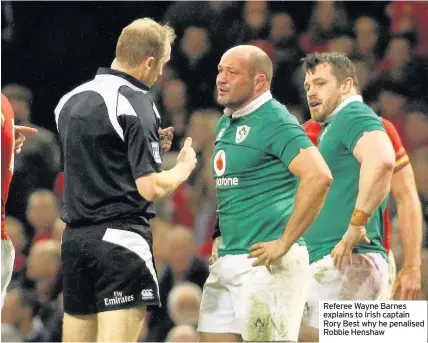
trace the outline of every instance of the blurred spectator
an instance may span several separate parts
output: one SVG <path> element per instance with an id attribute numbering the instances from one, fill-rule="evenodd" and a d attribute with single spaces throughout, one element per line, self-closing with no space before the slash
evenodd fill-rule
<path id="1" fill-rule="evenodd" d="M 410 154 L 414 150 L 421 147 L 428 147 L 428 106 L 422 104 L 412 103 L 406 107 L 406 134 L 403 138 L 403 142 L 407 150 Z"/>
<path id="2" fill-rule="evenodd" d="M 334 52 L 343 54 L 347 56 L 350 56 L 354 48 L 354 41 L 350 36 L 346 35 L 339 35 L 335 37 L 328 40 L 327 47 L 327 52 Z"/>
<path id="3" fill-rule="evenodd" d="M 153 239 L 153 255 L 158 278 L 158 280 L 162 279 L 164 273 L 167 266 L 167 257 L 168 255 L 167 246 L 165 243 L 171 229 L 171 224 L 159 218 L 156 218 L 151 221 L 151 228 Z"/>
<path id="4" fill-rule="evenodd" d="M 66 225 L 58 216 L 54 223 L 53 228 L 52 235 L 52 239 L 58 243 L 59 244 L 61 244 L 62 239 L 62 235 L 66 227 Z"/>
<path id="5" fill-rule="evenodd" d="M 333 38 L 340 34 L 349 30 L 347 14 L 342 3 L 331 1 L 317 1 L 313 7 L 312 14 L 310 19 L 308 31 L 301 36 L 300 41 L 300 45 L 306 53 L 317 52 L 326 52 L 328 40 Z"/>
<path id="6" fill-rule="evenodd" d="M 52 238 L 53 231 L 55 222 L 59 215 L 59 209 L 57 199 L 55 195 L 51 190 L 38 190 L 31 194 L 28 201 L 27 212 L 27 219 L 34 230 L 34 235 L 33 242 L 35 243 L 41 240 Z"/>
<path id="7" fill-rule="evenodd" d="M 60 265 L 61 261 L 60 252 L 60 247 L 58 243 L 52 240 L 44 240 L 36 243 L 32 246 L 28 259 L 27 270 L 27 277 L 34 282 L 38 299 L 42 303 L 46 303 L 56 299 L 61 290 L 62 284 L 61 285 Z"/>
<path id="8" fill-rule="evenodd" d="M 174 286 L 182 282 L 192 282 L 202 288 L 209 274 L 207 264 L 199 257 L 195 256 L 195 251 L 194 236 L 192 230 L 188 228 L 180 226 L 176 226 L 171 229 L 168 235 L 166 242 L 166 249 L 168 253 L 168 266 L 159 282 L 159 287 L 161 298 L 162 308 L 155 308 L 151 314 L 148 324 L 148 330 L 147 341 L 164 341 L 168 332 L 172 328 L 173 323 L 167 312 L 168 297 Z"/>
<path id="9" fill-rule="evenodd" d="M 190 325 L 196 328 L 198 323 L 200 305 L 202 294 L 201 288 L 192 283 L 182 283 L 175 286 L 171 291 L 168 297 L 167 306 L 169 315 L 175 325 Z"/>
<path id="10" fill-rule="evenodd" d="M 410 156 L 412 164 L 414 171 L 416 184 L 419 192 L 420 198 L 422 205 L 424 221 L 426 226 L 428 226 L 428 147 L 423 147 L 413 152 Z M 424 246 L 428 248 L 428 238 L 425 234 Z"/>
<path id="11" fill-rule="evenodd" d="M 370 73 L 370 69 L 368 63 L 363 59 L 361 60 L 353 60 L 353 62 L 355 66 L 358 82 L 359 86 L 364 98 L 364 92 L 366 89 L 369 83 L 371 77 Z"/>
<path id="12" fill-rule="evenodd" d="M 414 32 L 417 37 L 416 53 L 424 57 L 428 57 L 428 23 L 426 19 L 428 16 L 428 3 L 424 1 L 419 2 L 403 1 L 393 1 L 386 8 L 386 12 L 390 19 L 390 29 L 392 33 L 403 33 Z"/>
<path id="13" fill-rule="evenodd" d="M 370 73 L 374 72 L 380 60 L 379 43 L 379 26 L 376 20 L 370 17 L 366 16 L 362 16 L 357 18 L 354 24 L 355 44 L 354 50 L 352 56 L 353 58 L 364 61 L 369 69 Z"/>
<path id="14" fill-rule="evenodd" d="M 166 338 L 165 342 L 198 342 L 199 340 L 199 336 L 195 328 L 189 325 L 180 325 L 171 329 L 168 334 Z"/>
<path id="15" fill-rule="evenodd" d="M 6 42 L 10 42 L 13 40 L 14 36 L 14 25 L 15 27 L 14 18 L 13 8 L 11 2 L 12 1 L 2 1 L 1 4 L 1 19 L 2 17 L 1 36 L 2 40 Z"/>
<path id="16" fill-rule="evenodd" d="M 181 226 L 176 226 L 171 229 L 166 241 L 168 254 L 168 261 L 169 265 L 165 272 L 164 276 L 160 282 L 160 287 L 166 297 L 173 285 L 179 282 L 188 281 L 195 283 L 202 288 L 208 275 L 208 268 L 205 262 L 195 255 L 195 250 L 194 235 L 191 229 Z"/>
<path id="17" fill-rule="evenodd" d="M 188 94 L 189 106 L 191 110 L 202 107 L 209 107 L 215 104 L 212 96 L 216 78 L 218 59 L 212 48 L 212 44 L 209 31 L 205 28 L 200 26 L 190 26 L 184 30 L 184 34 L 179 43 L 178 50 L 172 54 L 170 65 L 175 69 L 178 76 L 184 83 L 190 87 L 192 91 Z"/>
<path id="18" fill-rule="evenodd" d="M 211 236 L 215 220 L 217 206 L 214 180 L 212 176 L 212 157 L 215 141 L 215 131 L 217 122 L 220 117 L 220 113 L 213 111 L 195 112 L 192 118 L 194 124 L 189 126 L 188 135 L 192 137 L 199 137 L 201 143 L 198 152 L 198 158 L 199 164 L 197 170 L 195 169 L 192 176 L 193 185 L 193 189 L 191 197 L 191 205 L 194 216 L 194 222 L 193 226 L 195 234 L 195 242 L 197 246 L 205 243 L 207 239 L 211 241 Z"/>
<path id="19" fill-rule="evenodd" d="M 196 153 L 198 160 L 202 162 L 197 165 L 192 174 L 188 180 L 188 183 L 193 186 L 200 173 L 203 168 L 203 162 L 202 155 L 206 146 L 210 146 L 213 150 L 217 121 L 221 117 L 221 113 L 214 110 L 205 109 L 207 110 L 197 110 L 192 113 L 187 128 L 186 136 L 192 137 L 192 146 Z"/>
<path id="20" fill-rule="evenodd" d="M 7 210 L 9 214 L 16 216 L 20 220 L 25 221 L 25 209 L 29 195 L 36 190 L 42 188 L 51 189 L 55 178 L 59 170 L 60 158 L 60 152 L 58 144 L 54 135 L 49 131 L 35 125 L 31 122 L 31 105 L 33 98 L 32 92 L 26 87 L 16 84 L 10 84 L 3 87 L 2 92 L 9 98 L 15 113 L 15 124 L 33 127 L 39 129 L 37 134 L 28 136 L 20 154 L 15 156 L 14 169 L 14 175 L 9 193 L 8 206 Z"/>
<path id="21" fill-rule="evenodd" d="M 193 214 L 191 206 L 191 197 L 192 191 L 191 186 L 187 183 L 183 183 L 169 196 L 162 199 L 156 203 L 157 218 L 170 222 L 173 224 L 183 225 L 189 227 L 193 227 Z M 177 153 L 170 152 L 164 155 L 163 165 L 164 170 L 169 170 L 174 166 L 178 155 Z"/>
<path id="22" fill-rule="evenodd" d="M 62 342 L 62 326 L 64 313 L 63 302 L 63 295 L 64 294 L 60 293 L 54 309 L 55 310 L 48 314 L 51 315 L 47 318 L 45 327 L 46 329 L 44 335 L 44 341 L 51 342 Z"/>
<path id="23" fill-rule="evenodd" d="M 14 247 L 15 251 L 15 256 L 13 272 L 12 276 L 12 280 L 19 279 L 23 276 L 26 260 L 26 256 L 22 252 L 27 243 L 24 226 L 23 226 L 22 222 L 15 218 L 10 216 L 5 217 L 6 225 L 6 229 Z"/>
<path id="24" fill-rule="evenodd" d="M 236 38 L 235 45 L 241 44 L 245 44 L 253 40 L 263 40 L 268 38 L 269 32 L 269 5 L 267 1 L 246 1 L 244 5 L 243 12 L 243 25 L 240 27 L 238 32 L 235 32 Z"/>
<path id="25" fill-rule="evenodd" d="M 279 12 L 272 15 L 270 25 L 269 42 L 273 44 L 275 51 L 276 63 L 280 64 L 284 62 L 294 67 L 298 64 L 300 59 L 304 54 L 302 50 L 300 49 L 297 38 L 293 19 L 287 12 Z"/>
<path id="26" fill-rule="evenodd" d="M 407 91 L 400 84 L 392 82 L 381 82 L 380 89 L 379 93 L 373 91 L 373 93 L 378 93 L 379 109 L 380 116 L 384 117 L 393 123 L 401 137 L 405 135 L 405 128 L 404 105 L 406 104 L 407 96 Z M 407 149 L 405 145 L 403 146 Z"/>
<path id="27" fill-rule="evenodd" d="M 18 286 L 12 286 L 8 292 L 5 298 L 4 306 L 2 310 L 2 327 L 5 324 L 16 328 L 23 342 L 44 342 L 44 333 L 45 329 L 42 320 L 36 315 L 37 307 L 37 297 L 35 293 L 31 291 L 23 289 Z"/>
<path id="28" fill-rule="evenodd" d="M 166 64 L 163 68 L 162 75 L 159 75 L 159 76 L 156 83 L 151 87 L 149 92 L 152 96 L 154 103 L 161 103 L 162 101 L 162 92 L 167 82 L 177 79 L 177 75 L 175 71 L 171 66 L 170 64 Z"/>
<path id="29" fill-rule="evenodd" d="M 170 151 L 179 151 L 182 146 L 182 140 L 185 136 L 185 132 L 189 115 L 188 108 L 187 85 L 181 80 L 177 79 L 166 82 L 162 91 L 162 126 L 167 127 L 171 126 L 174 127 L 174 139 L 173 139 Z"/>
<path id="30" fill-rule="evenodd" d="M 423 99 L 428 100 L 428 66 L 426 62 L 414 55 L 412 50 L 414 41 L 411 35 L 395 35 L 389 42 L 385 56 L 378 70 L 381 74 L 381 77 L 388 78 L 398 83 L 405 84 L 410 96 L 415 99 Z"/>
<path id="31" fill-rule="evenodd" d="M 163 21 L 170 24 L 175 30 L 178 37 L 181 37 L 188 26 L 195 25 L 200 25 L 209 29 L 216 47 L 219 52 L 227 50 L 234 42 L 234 38 L 236 33 L 236 29 L 239 28 L 239 23 L 237 9 L 237 2 L 229 1 L 175 1 L 170 5 L 164 16 Z"/>

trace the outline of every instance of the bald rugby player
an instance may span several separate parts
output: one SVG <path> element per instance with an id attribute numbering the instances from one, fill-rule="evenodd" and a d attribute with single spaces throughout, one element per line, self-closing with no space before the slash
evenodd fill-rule
<path id="1" fill-rule="evenodd" d="M 272 76 L 272 62 L 260 48 L 245 45 L 232 48 L 223 55 L 218 66 L 218 74 L 216 82 L 218 103 L 226 108 L 217 125 L 212 171 L 215 180 L 218 209 L 218 231 L 214 243 L 209 276 L 203 289 L 198 330 L 202 342 L 215 341 L 296 341 L 306 298 L 309 278 L 309 266 L 308 253 L 301 236 L 313 221 L 321 208 L 332 180 L 331 174 L 319 152 L 310 141 L 294 116 L 290 114 L 285 106 L 273 99 L 270 91 Z"/>

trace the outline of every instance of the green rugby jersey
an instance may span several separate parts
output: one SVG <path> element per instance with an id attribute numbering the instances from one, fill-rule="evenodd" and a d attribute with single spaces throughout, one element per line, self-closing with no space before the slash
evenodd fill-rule
<path id="1" fill-rule="evenodd" d="M 289 163 L 300 153 L 300 149 L 306 148 L 312 145 L 295 117 L 288 112 L 285 106 L 277 102 L 268 91 L 243 110 L 250 108 L 244 115 L 242 110 L 231 116 L 225 115 L 220 119 L 217 125 L 217 135 L 212 164 L 212 173 L 216 183 L 216 189 L 219 221 L 222 240 L 219 246 L 219 256 L 231 254 L 248 254 L 250 246 L 255 243 L 274 240 L 281 237 L 292 212 L 298 179 L 288 169 Z"/>
<path id="2" fill-rule="evenodd" d="M 325 256 L 330 254 L 336 244 L 341 240 L 349 225 L 356 202 L 359 188 L 360 164 L 354 156 L 353 151 L 359 139 L 366 132 L 377 130 L 384 130 L 381 120 L 372 109 L 363 103 L 361 96 L 352 96 L 343 102 L 326 121 L 318 140 L 318 148 L 333 174 L 333 181 L 323 207 L 315 221 L 303 235 L 309 251 L 310 263 L 316 262 Z M 359 253 L 379 252 L 386 258 L 386 252 L 382 245 L 383 237 L 383 216 L 387 203 L 388 195 L 383 203 L 375 211 L 366 227 L 367 237 L 371 240 L 370 244 L 359 244 L 354 248 L 354 252 Z"/>

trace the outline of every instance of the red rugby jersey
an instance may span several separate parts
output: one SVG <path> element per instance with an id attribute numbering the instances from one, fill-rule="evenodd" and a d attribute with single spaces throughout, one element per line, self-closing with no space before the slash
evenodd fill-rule
<path id="1" fill-rule="evenodd" d="M 14 113 L 11 105 L 8 99 L 2 93 L 1 105 L 2 121 L 1 144 L 1 216 L 1 239 L 9 239 L 6 232 L 5 225 L 6 227 L 5 218 L 5 205 L 7 201 L 10 185 L 13 173 L 14 157 Z"/>

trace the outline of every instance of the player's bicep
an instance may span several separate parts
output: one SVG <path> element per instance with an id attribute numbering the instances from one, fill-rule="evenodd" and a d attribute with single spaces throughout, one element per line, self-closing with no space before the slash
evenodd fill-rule
<path id="1" fill-rule="evenodd" d="M 363 163 L 364 159 L 371 157 L 376 157 L 378 161 L 393 166 L 395 162 L 395 154 L 391 143 L 388 136 L 384 131 L 378 130 L 372 130 L 374 131 L 364 132 L 359 139 L 358 139 L 352 152 L 354 156 L 359 162 L 360 164 Z"/>
<path id="2" fill-rule="evenodd" d="M 310 175 L 324 175 L 331 179 L 331 172 L 324 159 L 318 149 L 313 146 L 309 147 L 301 150 L 297 156 L 291 161 L 288 168 L 295 176 L 301 179 L 306 177 Z"/>

